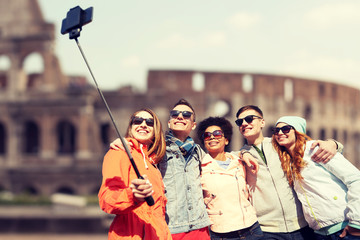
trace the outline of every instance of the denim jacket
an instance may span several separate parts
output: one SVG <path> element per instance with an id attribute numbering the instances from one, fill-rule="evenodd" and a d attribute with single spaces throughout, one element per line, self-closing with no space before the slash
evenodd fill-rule
<path id="1" fill-rule="evenodd" d="M 200 162 L 204 153 L 202 149 L 196 144 L 190 159 L 186 162 L 178 146 L 170 141 L 167 141 L 166 154 L 163 160 L 157 165 L 162 175 L 165 188 L 165 194 L 168 200 L 166 207 L 166 218 L 171 234 L 187 232 L 205 227 L 210 225 L 210 221 L 208 217 L 203 198 L 200 175 Z"/>

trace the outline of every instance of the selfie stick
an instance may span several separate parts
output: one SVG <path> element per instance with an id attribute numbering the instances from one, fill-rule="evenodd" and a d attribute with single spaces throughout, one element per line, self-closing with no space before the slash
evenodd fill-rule
<path id="1" fill-rule="evenodd" d="M 141 175 L 135 163 L 128 146 L 126 142 L 121 135 L 118 129 L 110 109 L 104 96 L 102 92 L 99 88 L 97 82 L 83 51 L 77 38 L 79 37 L 82 29 L 81 26 L 88 23 L 92 20 L 92 7 L 84 11 L 78 6 L 69 10 L 67 18 L 63 20 L 61 33 L 64 34 L 69 33 L 69 38 L 75 40 L 88 69 L 95 84 L 99 94 L 105 106 L 113 124 L 117 134 L 121 141 L 138 178 L 141 179 L 145 179 Z M 145 200 L 149 206 L 154 205 L 154 200 L 152 196 L 150 196 L 145 198 Z M 91 15 L 88 16 L 86 22 L 82 19 L 86 19 L 82 16 L 84 12 Z M 74 24 L 74 15 L 75 17 L 75 22 L 78 24 Z M 70 28 L 66 27 L 70 25 Z"/>

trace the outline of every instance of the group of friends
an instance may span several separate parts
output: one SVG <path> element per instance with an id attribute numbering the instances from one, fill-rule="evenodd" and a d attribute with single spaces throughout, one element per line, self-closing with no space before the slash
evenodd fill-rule
<path id="1" fill-rule="evenodd" d="M 104 158 L 102 172 L 103 178 L 98 196 L 101 210 L 116 215 L 109 229 L 109 239 L 171 239 L 178 240 L 197 239 L 246 239 L 250 240 L 265 239 L 304 240 L 319 239 L 360 239 L 360 171 L 341 155 L 343 145 L 335 140 L 312 140 L 306 133 L 306 120 L 296 116 L 284 116 L 278 119 L 274 128 L 272 138 L 264 137 L 262 130 L 265 126 L 264 116 L 260 108 L 253 105 L 244 106 L 237 111 L 235 124 L 247 142 L 239 151 L 227 152 L 227 147 L 231 141 L 233 131 L 232 124 L 224 117 L 209 117 L 197 124 L 195 111 L 189 102 L 181 98 L 171 110 L 168 122 L 168 131 L 164 134 L 160 120 L 152 110 L 146 108 L 134 112 L 130 118 L 125 137 L 133 158 L 144 179 L 139 180 L 119 139 L 114 141 Z M 202 146 L 195 143 L 189 134 L 195 129 Z M 151 207 L 143 200 L 149 196 L 153 197 L 155 203 Z"/>

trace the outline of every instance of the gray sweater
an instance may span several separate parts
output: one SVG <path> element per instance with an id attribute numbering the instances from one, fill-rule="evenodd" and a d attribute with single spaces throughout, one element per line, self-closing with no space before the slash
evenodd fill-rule
<path id="1" fill-rule="evenodd" d="M 273 147 L 271 142 L 271 138 L 265 138 L 262 143 L 262 148 L 267 162 L 267 166 L 253 146 L 246 145 L 245 144 L 241 150 L 248 150 L 251 154 L 257 158 L 259 165 L 259 172 L 255 175 L 248 171 L 247 172 L 247 183 L 249 187 L 250 196 L 250 200 L 256 210 L 257 215 L 261 228 L 265 232 L 293 232 L 307 225 L 303 214 L 301 205 L 294 191 L 290 186 L 281 167 L 281 163 L 277 153 Z"/>

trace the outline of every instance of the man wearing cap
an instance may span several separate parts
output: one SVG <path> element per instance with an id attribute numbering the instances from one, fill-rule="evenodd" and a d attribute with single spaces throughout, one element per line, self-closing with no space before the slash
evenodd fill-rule
<path id="1" fill-rule="evenodd" d="M 236 123 L 239 127 L 239 131 L 245 138 L 247 142 L 240 150 L 240 154 L 243 159 L 248 159 L 255 157 L 259 165 L 259 169 L 257 174 L 252 174 L 249 170 L 247 174 L 247 181 L 251 197 L 251 201 L 256 210 L 259 223 L 264 233 L 264 239 L 276 239 L 293 240 L 291 239 L 308 240 L 313 239 L 313 232 L 308 226 L 303 214 L 301 205 L 294 191 L 290 186 L 282 169 L 280 160 L 278 154 L 273 147 L 271 142 L 271 138 L 264 137 L 262 131 L 265 125 L 265 121 L 261 109 L 253 105 L 248 105 L 239 109 L 236 115 L 237 118 Z M 332 140 L 326 141 L 315 141 L 312 147 L 320 146 L 314 157 L 315 161 L 324 161 L 328 160 L 336 153 L 336 149 L 342 151 L 342 145 Z"/>

